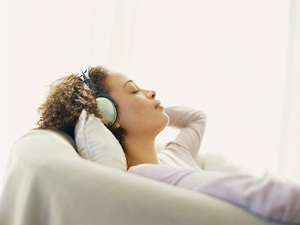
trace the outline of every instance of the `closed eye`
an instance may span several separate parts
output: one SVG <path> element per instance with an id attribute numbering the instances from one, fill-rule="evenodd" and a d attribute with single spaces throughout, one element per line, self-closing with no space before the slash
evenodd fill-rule
<path id="1" fill-rule="evenodd" d="M 135 94 L 139 92 L 141 90 L 137 90 L 135 91 L 131 92 L 134 94 Z"/>

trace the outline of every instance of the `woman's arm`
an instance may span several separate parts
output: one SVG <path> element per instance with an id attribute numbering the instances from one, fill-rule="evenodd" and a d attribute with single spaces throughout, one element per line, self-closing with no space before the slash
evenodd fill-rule
<path id="1" fill-rule="evenodd" d="M 168 115 L 170 119 L 169 126 L 179 128 L 180 132 L 174 140 L 170 142 L 166 145 L 166 149 L 171 150 L 178 153 L 187 152 L 191 154 L 194 158 L 197 156 L 204 134 L 206 123 L 206 116 L 204 112 L 191 108 L 179 106 L 167 108 L 166 107 L 165 111 Z"/>
<path id="2" fill-rule="evenodd" d="M 197 171 L 189 169 L 158 165 L 143 164 L 138 166 L 132 167 L 129 172 L 163 182 L 175 186 L 210 195 L 232 203 L 246 209 L 255 214 L 261 217 L 286 223 L 300 224 L 300 188 L 299 184 L 282 180 L 269 174 L 269 175 L 262 177 L 253 177 L 249 175 L 241 174 L 232 174 L 223 172 L 201 171 Z"/>

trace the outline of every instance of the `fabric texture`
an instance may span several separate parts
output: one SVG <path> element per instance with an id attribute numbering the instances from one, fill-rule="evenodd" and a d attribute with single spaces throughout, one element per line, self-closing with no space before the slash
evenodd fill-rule
<path id="1" fill-rule="evenodd" d="M 111 167 L 125 171 L 127 171 L 127 164 L 124 152 L 120 144 L 108 128 L 107 129 L 100 119 L 96 117 L 92 114 L 88 114 L 84 109 L 80 116 L 76 125 L 74 135 L 78 153 L 83 158 L 97 163 L 103 165 Z"/>

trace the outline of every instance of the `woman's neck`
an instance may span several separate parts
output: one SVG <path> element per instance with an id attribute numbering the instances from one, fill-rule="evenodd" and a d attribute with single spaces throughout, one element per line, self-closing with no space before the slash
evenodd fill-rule
<path id="1" fill-rule="evenodd" d="M 141 164 L 159 164 L 158 160 L 154 142 L 155 139 L 146 139 L 142 140 L 137 138 L 133 138 L 127 137 L 125 139 L 124 145 L 127 162 L 127 165 L 128 169 L 133 166 L 135 166 Z"/>

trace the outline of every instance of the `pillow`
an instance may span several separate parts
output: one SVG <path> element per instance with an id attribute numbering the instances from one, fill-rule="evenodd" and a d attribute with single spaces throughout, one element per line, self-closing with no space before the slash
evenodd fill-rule
<path id="1" fill-rule="evenodd" d="M 102 121 L 93 114 L 89 114 L 84 110 L 83 110 L 76 124 L 74 133 L 75 137 L 75 141 L 79 155 L 83 158 L 94 162 L 103 165 L 111 167 L 125 171 L 127 171 L 127 165 L 125 155 L 121 146 L 118 141 L 111 132 L 102 122 Z"/>

